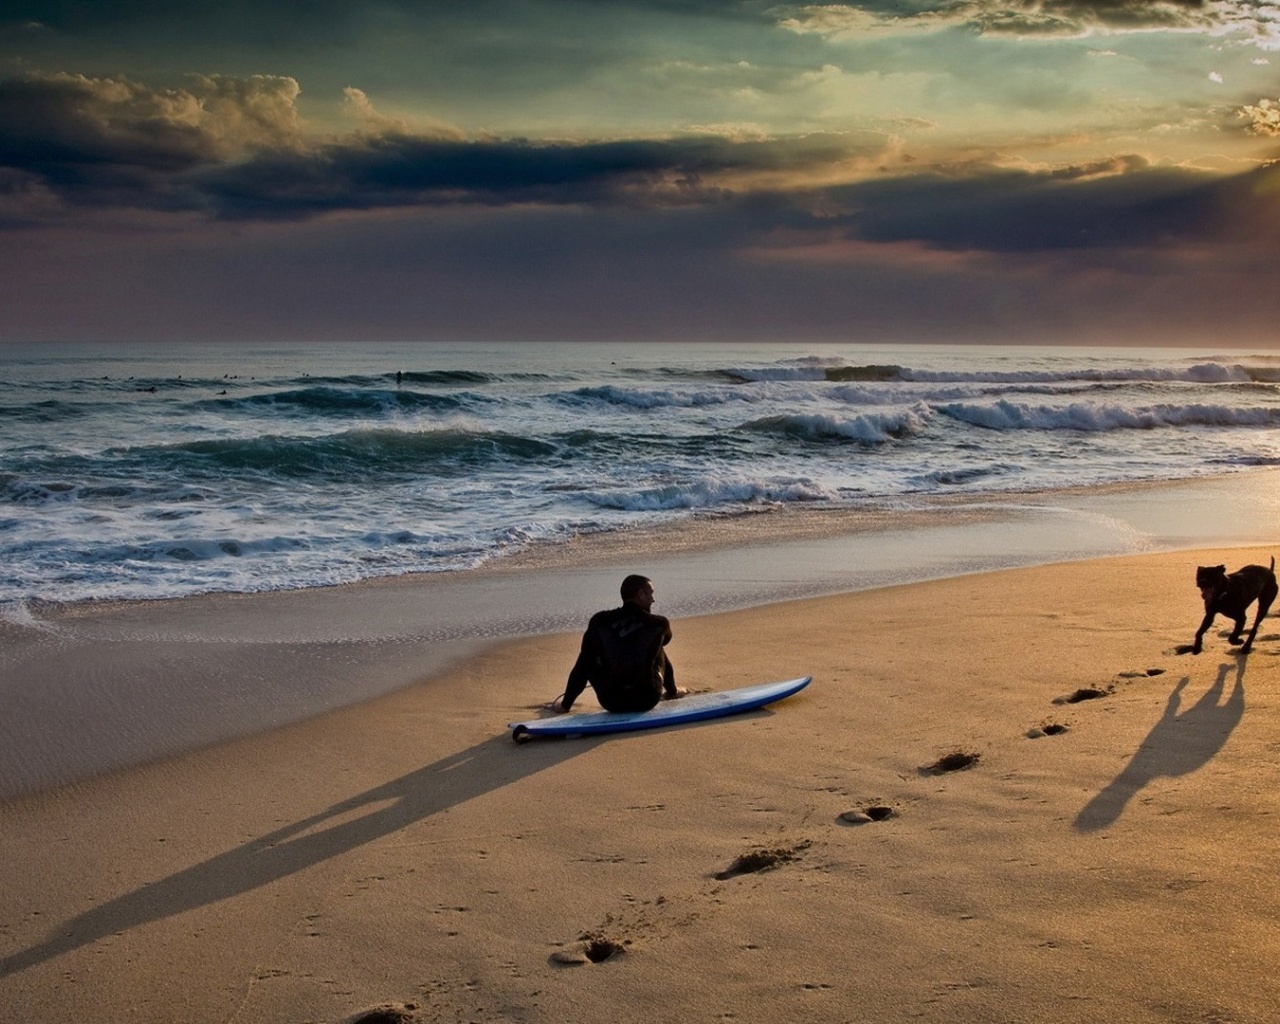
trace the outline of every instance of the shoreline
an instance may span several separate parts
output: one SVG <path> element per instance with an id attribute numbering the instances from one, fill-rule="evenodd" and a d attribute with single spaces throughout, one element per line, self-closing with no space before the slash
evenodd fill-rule
<path id="1" fill-rule="evenodd" d="M 835 507 L 797 502 L 729 511 L 696 511 L 683 520 L 576 535 L 567 539 L 540 541 L 465 569 L 421 570 L 324 585 L 265 591 L 220 591 L 149 598 L 92 598 L 68 601 L 39 597 L 0 603 L 0 626 L 39 627 L 41 617 L 73 616 L 78 612 L 211 599 L 258 598 L 404 584 L 430 585 L 434 581 L 576 567 L 617 566 L 641 558 L 775 545 L 796 540 L 835 540 L 907 529 L 994 522 L 1036 509 L 1113 518 L 1126 527 L 1150 534 L 1149 551 L 1181 548 L 1246 546 L 1266 540 L 1280 509 L 1280 467 L 1265 466 L 1206 476 L 1031 490 L 901 496 L 868 500 L 864 505 Z M 1075 558 L 1098 557 L 1112 552 L 1101 544 L 1098 549 L 1081 551 Z M 1173 509 L 1162 516 L 1157 511 L 1162 505 Z M 1213 515 L 1202 513 L 1212 504 Z"/>
<path id="2" fill-rule="evenodd" d="M 1169 526 L 1142 506 L 1192 501 L 1198 504 L 1224 496 L 1246 503 L 1211 521 L 1203 516 L 1204 529 L 1187 528 L 1186 518 L 1198 516 L 1195 511 L 1175 516 L 1185 534 L 1181 539 L 1160 535 L 1153 537 L 1153 549 L 1193 547 L 1206 543 L 1216 546 L 1252 545 L 1269 537 L 1270 523 L 1258 518 L 1260 498 L 1280 488 L 1280 467 L 1258 467 L 1245 471 L 1184 479 L 1123 482 L 1046 490 L 1019 490 L 905 497 L 872 501 L 860 507 L 812 507 L 799 503 L 724 513 L 695 514 L 686 521 L 577 537 L 571 540 L 536 545 L 468 571 L 487 572 L 558 567 L 573 558 L 580 564 L 616 564 L 622 554 L 696 552 L 737 545 L 745 547 L 798 539 L 823 539 L 938 525 L 944 522 L 984 522 L 1012 515 L 1020 508 L 1058 508 L 1081 511 L 1100 507 L 1150 530 Z M 378 584 L 378 578 L 350 585 Z M 1267 508 L 1280 508 L 1280 503 L 1267 503 Z"/>
<path id="3" fill-rule="evenodd" d="M 522 636 L 576 634 L 593 611 L 616 604 L 616 581 L 628 572 L 643 571 L 657 582 L 660 611 L 672 620 L 1011 568 L 1162 550 L 1236 547 L 1258 542 L 1263 523 L 1275 523 L 1271 485 L 1280 471 L 1265 470 L 1174 485 L 1013 496 L 1005 503 L 961 504 L 925 514 L 753 516 L 731 523 L 714 520 L 642 537 L 614 534 L 502 560 L 490 569 L 458 574 L 420 574 L 296 591 L 70 605 L 50 610 L 27 625 L 0 619 L 0 695 L 8 711 L 0 725 L 0 800 L 298 722 L 432 679 L 496 644 Z M 1214 503 L 1226 511 L 1208 516 L 1202 509 Z"/>
<path id="4" fill-rule="evenodd" d="M 513 744 L 504 730 L 561 682 L 577 643 L 573 633 L 508 638 L 403 689 L 305 721 L 0 804 L 0 1004 L 32 1024 L 87 1019 L 145 1024 L 246 1018 L 270 1024 L 341 1024 L 376 1009 L 398 1022 L 600 1019 L 646 1020 L 657 997 L 692 1019 L 878 1020 L 890 1024 L 1012 1019 L 1030 1023 L 1220 1019 L 1263 1024 L 1280 1004 L 1274 921 L 1279 911 L 1274 763 L 1280 635 L 1267 621 L 1249 658 L 1231 652 L 1220 620 L 1198 659 L 1176 653 L 1195 631 L 1199 600 L 1183 554 L 1167 551 L 956 577 L 680 619 L 671 651 L 682 679 L 709 690 L 812 671 L 814 684 L 776 707 L 715 723 L 606 739 Z M 1270 547 L 1204 549 L 1233 563 L 1263 558 Z M 937 770 L 953 754 L 973 758 L 960 771 Z"/>

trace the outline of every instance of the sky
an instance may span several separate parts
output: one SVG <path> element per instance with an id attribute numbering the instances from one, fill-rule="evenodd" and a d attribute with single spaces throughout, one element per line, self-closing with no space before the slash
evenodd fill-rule
<path id="1" fill-rule="evenodd" d="M 264 3 L 259 0 L 5 0 L 0 22 L 0 341 L 503 341 L 508 340 L 1084 343 L 1268 347 L 1280 340 L 1280 0 L 875 0 L 816 4 L 744 0 L 382 0 Z"/>

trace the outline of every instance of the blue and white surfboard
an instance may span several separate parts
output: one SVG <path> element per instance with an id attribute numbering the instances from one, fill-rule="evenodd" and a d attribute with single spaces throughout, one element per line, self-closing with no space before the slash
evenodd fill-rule
<path id="1" fill-rule="evenodd" d="M 598 734 L 656 728 L 711 719 L 759 708 L 790 696 L 805 688 L 811 681 L 811 675 L 790 680 L 755 685 L 726 691 L 702 693 L 660 703 L 651 711 L 631 713 L 595 712 L 570 714 L 509 724 L 516 742 L 538 737 Z"/>

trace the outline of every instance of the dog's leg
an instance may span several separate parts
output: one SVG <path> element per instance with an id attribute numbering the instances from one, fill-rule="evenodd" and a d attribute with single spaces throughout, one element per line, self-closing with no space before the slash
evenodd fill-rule
<path id="1" fill-rule="evenodd" d="M 1243 654 L 1249 654 L 1261 622 L 1268 612 L 1271 605 L 1280 590 L 1273 580 L 1259 596 L 1256 616 L 1248 638 L 1242 649 Z"/>
<path id="2" fill-rule="evenodd" d="M 1204 618 L 1199 628 L 1196 633 L 1192 647 L 1192 654 L 1200 654 L 1202 650 L 1202 641 L 1205 634 L 1211 626 L 1217 613 L 1212 610 L 1207 610 Z"/>
<path id="3" fill-rule="evenodd" d="M 1241 643 L 1241 638 L 1247 619 L 1247 610 L 1243 610 L 1237 615 L 1231 616 L 1234 626 L 1232 631 L 1228 638 L 1228 643 L 1232 645 L 1237 645 Z"/>

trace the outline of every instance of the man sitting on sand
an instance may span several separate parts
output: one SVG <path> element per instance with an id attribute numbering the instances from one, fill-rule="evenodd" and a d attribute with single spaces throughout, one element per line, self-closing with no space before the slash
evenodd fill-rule
<path id="1" fill-rule="evenodd" d="M 591 619 L 583 637 L 580 654 L 569 675 L 565 693 L 550 705 L 556 712 L 567 712 L 588 683 L 593 685 L 599 705 L 612 712 L 641 712 L 650 710 L 662 699 L 674 699 L 688 692 L 676 687 L 673 668 L 664 649 L 673 636 L 668 618 L 650 613 L 655 594 L 651 580 L 641 575 L 629 575 L 621 584 L 622 607 L 596 613 Z"/>

